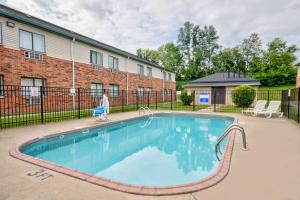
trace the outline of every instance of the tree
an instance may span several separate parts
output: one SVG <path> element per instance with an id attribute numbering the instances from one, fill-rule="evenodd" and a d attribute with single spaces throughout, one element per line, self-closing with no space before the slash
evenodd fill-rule
<path id="1" fill-rule="evenodd" d="M 192 40 L 194 33 L 195 29 L 194 28 L 194 24 L 193 24 L 190 22 L 185 22 L 183 26 L 179 30 L 178 39 L 177 44 L 180 51 L 185 62 L 184 64 L 187 65 L 190 63 L 192 54 L 193 38 Z"/>
<path id="2" fill-rule="evenodd" d="M 268 42 L 267 48 L 259 62 L 259 66 L 255 68 L 255 71 L 253 70 L 250 71 L 251 75 L 261 81 L 262 85 L 273 86 L 290 84 L 294 84 L 296 79 L 296 68 L 292 65 L 296 60 L 295 52 L 297 51 L 297 47 L 294 45 L 287 46 L 287 42 L 283 41 L 279 38 L 276 38 L 269 43 Z"/>
<path id="3" fill-rule="evenodd" d="M 159 52 L 155 50 L 147 49 L 143 49 L 139 48 L 139 50 L 138 48 L 136 52 L 137 56 L 138 56 L 142 58 L 150 61 L 154 63 L 159 64 Z"/>
<path id="4" fill-rule="evenodd" d="M 261 48 L 262 44 L 260 39 L 257 33 L 252 33 L 249 38 L 244 39 L 244 40 L 241 46 L 241 52 L 243 56 L 243 58 L 245 62 L 245 67 L 247 71 L 261 55 L 262 54 L 262 50 Z"/>
<path id="5" fill-rule="evenodd" d="M 183 64 L 182 55 L 181 55 L 178 47 L 173 43 L 167 43 L 159 48 L 158 50 L 159 56 L 159 60 L 162 65 L 165 69 L 171 70 L 175 72 L 176 72 L 176 78 L 177 80 L 181 80 L 182 78 L 181 76 L 182 72 L 182 68 Z"/>

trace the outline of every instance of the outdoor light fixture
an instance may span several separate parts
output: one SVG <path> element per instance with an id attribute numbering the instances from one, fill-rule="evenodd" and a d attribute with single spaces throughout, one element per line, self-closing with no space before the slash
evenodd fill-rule
<path id="1" fill-rule="evenodd" d="M 15 23 L 7 21 L 6 24 L 8 27 L 14 28 L 15 27 Z"/>

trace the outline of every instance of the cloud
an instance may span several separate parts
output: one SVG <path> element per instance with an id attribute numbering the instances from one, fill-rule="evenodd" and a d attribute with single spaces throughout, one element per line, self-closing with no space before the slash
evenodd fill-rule
<path id="1" fill-rule="evenodd" d="M 246 0 L 242 1 L 238 0 L 142 0 L 87 0 L 83 1 L 79 0 L 68 1 L 52 0 L 0 0 L 1 3 L 59 25 L 106 43 L 134 53 L 137 48 L 157 48 L 161 45 L 167 42 L 175 42 L 177 39 L 177 32 L 180 27 L 186 21 L 190 21 L 201 26 L 208 25 L 214 25 L 216 28 L 220 37 L 220 44 L 224 47 L 229 47 L 237 44 L 254 32 L 258 33 L 265 44 L 270 41 L 275 37 L 280 37 L 288 41 L 289 44 L 295 44 L 300 48 L 300 17 L 299 13 L 300 5 L 300 0 Z"/>

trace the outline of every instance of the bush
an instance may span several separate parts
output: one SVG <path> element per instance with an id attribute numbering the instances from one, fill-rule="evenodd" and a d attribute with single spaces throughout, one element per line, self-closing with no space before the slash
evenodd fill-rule
<path id="1" fill-rule="evenodd" d="M 182 101 L 184 105 L 189 105 L 193 102 L 194 98 L 194 94 L 192 91 L 190 97 L 185 89 L 184 91 L 181 92 L 181 97 L 180 95 L 181 101 Z"/>
<path id="2" fill-rule="evenodd" d="M 232 99 L 234 103 L 235 104 L 240 107 L 246 107 L 250 106 L 253 102 L 256 96 L 256 93 L 254 88 L 250 86 L 240 86 L 236 88 L 232 91 Z"/>

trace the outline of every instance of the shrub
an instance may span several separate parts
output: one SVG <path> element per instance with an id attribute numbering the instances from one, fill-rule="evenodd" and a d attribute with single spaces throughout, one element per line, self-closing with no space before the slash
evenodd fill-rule
<path id="1" fill-rule="evenodd" d="M 180 95 L 181 101 L 182 101 L 184 105 L 190 105 L 191 103 L 192 101 L 193 103 L 194 97 L 194 93 L 192 92 L 190 96 L 189 96 L 187 91 L 185 90 L 181 92 L 181 97 Z"/>
<path id="2" fill-rule="evenodd" d="M 250 106 L 253 102 L 256 96 L 256 93 L 254 88 L 250 86 L 240 86 L 236 88 L 232 91 L 232 99 L 234 103 L 235 104 L 240 107 L 246 107 Z"/>

